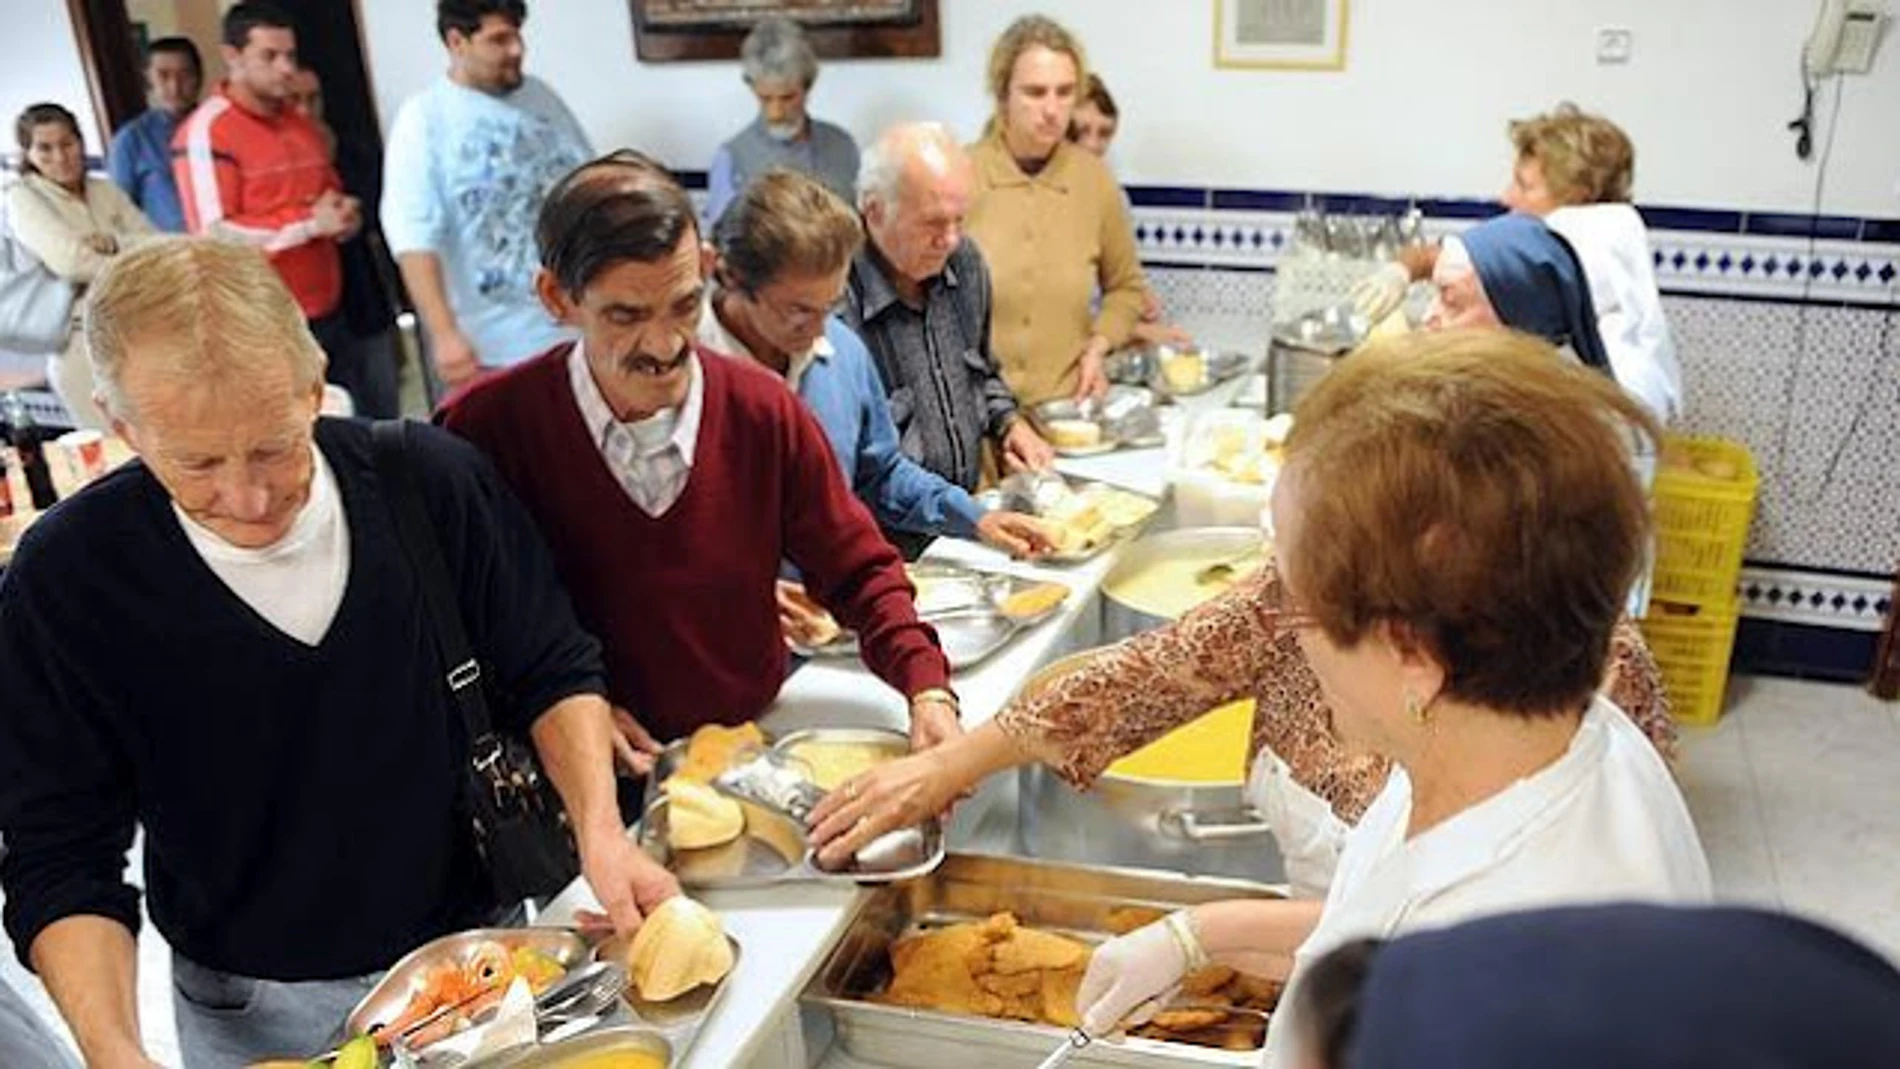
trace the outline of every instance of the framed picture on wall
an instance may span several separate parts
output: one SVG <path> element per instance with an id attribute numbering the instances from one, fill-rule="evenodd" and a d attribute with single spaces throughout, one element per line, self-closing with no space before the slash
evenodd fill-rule
<path id="1" fill-rule="evenodd" d="M 941 53 L 939 0 L 630 0 L 638 60 L 645 62 L 737 59 L 744 36 L 761 18 L 776 15 L 799 21 L 817 53 L 824 58 L 903 57 L 938 57 Z"/>
<path id="2" fill-rule="evenodd" d="M 1216 68 L 1310 70 L 1341 70 L 1345 68 L 1348 28 L 1348 0 L 1215 0 L 1214 60 Z"/>

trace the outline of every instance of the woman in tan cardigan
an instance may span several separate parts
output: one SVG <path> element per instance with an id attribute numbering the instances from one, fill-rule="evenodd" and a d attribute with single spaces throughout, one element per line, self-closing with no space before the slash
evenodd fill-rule
<path id="1" fill-rule="evenodd" d="M 55 275 L 73 283 L 78 294 L 73 306 L 73 323 L 63 350 L 48 357 L 48 379 L 79 426 L 103 430 L 107 419 L 92 399 L 93 383 L 80 324 L 84 288 L 122 249 L 156 232 L 150 222 L 110 179 L 87 176 L 82 136 L 73 113 L 58 104 L 42 103 L 27 108 L 16 121 L 16 134 L 22 154 L 20 179 L 7 192 L 7 207 L 14 236 Z"/>
<path id="2" fill-rule="evenodd" d="M 1098 395 L 1108 387 L 1103 358 L 1129 339 L 1142 310 L 1144 286 L 1130 223 L 1119 185 L 1103 163 L 1065 138 L 1078 94 L 1087 76 L 1080 43 L 1064 28 L 1043 16 L 1025 16 L 1011 25 L 994 45 L 987 75 L 996 110 L 983 139 L 971 148 L 977 179 L 966 230 L 981 248 L 993 276 L 992 343 L 1006 379 L 1021 401 L 1030 405 L 1056 397 Z M 1098 312 L 1090 309 L 1098 288 L 1102 297 Z"/>

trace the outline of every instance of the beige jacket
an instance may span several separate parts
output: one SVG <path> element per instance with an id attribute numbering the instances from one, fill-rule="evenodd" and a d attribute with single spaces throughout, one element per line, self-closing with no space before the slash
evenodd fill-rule
<path id="1" fill-rule="evenodd" d="M 999 133 L 992 133 L 969 149 L 976 171 L 976 185 L 966 229 L 982 250 L 993 279 L 992 344 L 1006 381 L 1025 405 L 1070 395 L 1077 384 L 1080 355 L 1092 333 L 1102 335 L 1113 349 L 1126 343 L 1140 316 L 1144 286 L 1130 221 L 1120 188 L 1102 161 L 1064 141 L 1041 173 L 1028 177 L 1015 163 Z M 1099 312 L 1090 311 L 1098 288 L 1102 295 Z"/>
<path id="2" fill-rule="evenodd" d="M 54 275 L 83 286 L 91 282 L 112 258 L 94 251 L 86 241 L 89 235 L 102 232 L 117 239 L 121 250 L 157 232 L 144 215 L 111 180 L 88 176 L 83 198 L 37 174 L 26 174 L 7 189 L 9 219 L 14 236 L 34 253 Z"/>

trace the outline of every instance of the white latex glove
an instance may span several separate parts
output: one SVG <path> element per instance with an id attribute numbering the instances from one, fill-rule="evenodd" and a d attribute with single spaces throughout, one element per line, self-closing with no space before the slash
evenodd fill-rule
<path id="1" fill-rule="evenodd" d="M 1349 294 L 1356 311 L 1367 318 L 1370 323 L 1375 325 L 1382 322 L 1402 305 L 1411 282 L 1409 274 L 1404 265 L 1394 262 L 1381 265 L 1376 271 L 1355 283 Z"/>
<path id="2" fill-rule="evenodd" d="M 1096 947 L 1077 993 L 1077 1007 L 1083 1031 L 1095 1038 L 1117 1029 L 1138 1025 L 1152 1018 L 1177 990 L 1189 966 L 1187 954 L 1177 936 L 1168 929 L 1166 921 L 1157 921 Z"/>

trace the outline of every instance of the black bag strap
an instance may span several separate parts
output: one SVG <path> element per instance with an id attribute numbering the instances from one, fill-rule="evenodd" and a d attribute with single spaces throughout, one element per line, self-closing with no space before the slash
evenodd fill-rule
<path id="1" fill-rule="evenodd" d="M 377 420 L 372 426 L 372 442 L 376 466 L 393 514 L 398 535 L 415 570 L 440 656 L 448 667 L 446 683 L 468 729 L 471 746 L 491 734 L 492 723 L 481 680 L 481 669 L 468 639 L 435 528 L 427 512 L 408 456 L 406 420 Z"/>

